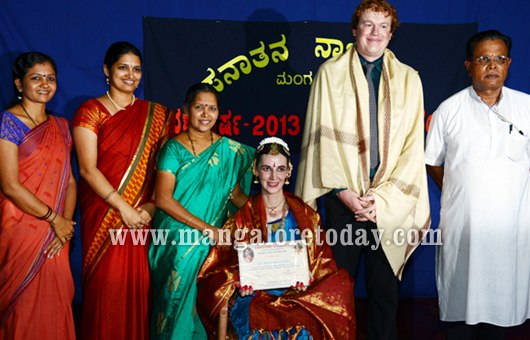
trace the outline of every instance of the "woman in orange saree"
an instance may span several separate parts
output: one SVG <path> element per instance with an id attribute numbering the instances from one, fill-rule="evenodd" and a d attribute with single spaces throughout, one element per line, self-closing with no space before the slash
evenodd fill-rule
<path id="1" fill-rule="evenodd" d="M 54 95 L 57 88 L 55 63 L 50 57 L 38 52 L 28 52 L 18 56 L 13 67 L 15 89 L 20 95 L 19 100 L 0 115 L 0 187 L 0 339 L 76 339 L 71 306 L 74 290 L 69 261 L 69 241 L 73 234 L 73 224 L 71 220 L 75 206 L 76 194 L 75 182 L 70 169 L 70 154 L 72 143 L 67 120 L 46 113 L 46 104 Z"/>
<path id="2" fill-rule="evenodd" d="M 198 288 L 198 312 L 211 338 L 215 338 L 216 320 L 222 309 L 228 305 L 230 312 L 231 324 L 240 339 L 355 339 L 355 324 L 353 292 L 353 281 L 345 270 L 337 268 L 329 245 L 321 228 L 319 215 L 300 198 L 283 190 L 283 185 L 290 177 L 292 168 L 288 146 L 282 139 L 270 137 L 262 141 L 257 149 L 253 172 L 261 185 L 261 193 L 252 196 L 242 208 L 226 222 L 223 228 L 230 230 L 231 240 L 245 243 L 289 241 L 299 240 L 304 237 L 307 244 L 309 270 L 313 279 L 307 287 L 299 282 L 291 288 L 254 291 L 250 286 L 239 287 L 239 275 L 238 256 L 234 246 L 219 245 L 212 248 L 199 273 L 197 282 Z"/>
<path id="3" fill-rule="evenodd" d="M 87 339 L 148 339 L 151 297 L 150 278 L 147 256 L 149 241 L 149 231 L 140 228 L 148 225 L 155 209 L 152 199 L 156 153 L 171 133 L 174 123 L 174 115 L 172 111 L 159 104 L 135 98 L 134 94 L 142 75 L 140 51 L 130 43 L 118 42 L 110 46 L 105 57 L 104 70 L 110 88 L 106 94 L 83 103 L 78 110 L 73 121 L 75 142 L 82 179 L 79 183 L 83 261 L 83 283 L 84 295 L 81 331 L 81 337 Z M 123 242 L 114 242 L 119 235 L 124 237 Z M 133 233 L 141 240 L 133 240 Z"/>

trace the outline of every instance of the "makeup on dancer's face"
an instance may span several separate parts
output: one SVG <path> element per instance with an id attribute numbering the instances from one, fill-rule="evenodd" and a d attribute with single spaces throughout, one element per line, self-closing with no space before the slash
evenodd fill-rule
<path id="1" fill-rule="evenodd" d="M 261 155 L 254 174 L 259 177 L 259 179 L 263 192 L 270 194 L 273 194 L 281 191 L 285 182 L 289 177 L 291 173 L 287 158 L 283 155 L 278 153 L 274 155 L 266 154 Z"/>
<path id="2" fill-rule="evenodd" d="M 273 172 L 273 171 L 277 173 L 282 174 L 286 173 L 288 171 L 288 167 L 284 165 L 281 165 L 277 166 L 275 162 L 272 166 L 268 165 L 262 165 L 260 168 L 261 171 L 266 172 Z"/>

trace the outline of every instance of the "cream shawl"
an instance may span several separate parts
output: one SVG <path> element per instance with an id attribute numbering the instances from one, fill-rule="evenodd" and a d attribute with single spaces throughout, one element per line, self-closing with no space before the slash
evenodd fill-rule
<path id="1" fill-rule="evenodd" d="M 304 201 L 315 207 L 315 200 L 335 188 L 348 188 L 361 196 L 372 191 L 376 202 L 378 229 L 382 230 L 381 244 L 396 276 L 400 278 L 406 261 L 423 237 L 430 224 L 430 218 L 426 174 L 424 162 L 424 114 L 422 84 L 416 71 L 408 66 L 399 62 L 393 53 L 387 49 L 384 54 L 382 76 L 379 88 L 378 116 L 380 165 L 371 183 L 369 176 L 369 116 L 368 85 L 356 50 L 353 46 L 344 54 L 327 61 L 321 66 L 312 86 L 308 106 L 295 191 Z"/>

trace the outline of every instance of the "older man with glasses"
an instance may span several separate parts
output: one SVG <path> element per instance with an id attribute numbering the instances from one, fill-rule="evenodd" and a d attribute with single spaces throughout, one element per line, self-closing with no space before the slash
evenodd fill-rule
<path id="1" fill-rule="evenodd" d="M 473 339 L 474 334 L 480 339 L 503 339 L 506 328 L 524 323 L 530 316 L 530 160 L 529 156 L 530 108 L 530 96 L 503 86 L 511 63 L 511 38 L 497 31 L 491 30 L 478 33 L 468 41 L 465 65 L 473 84 L 444 101 L 434 114 L 427 138 L 426 157 L 429 172 L 442 190 L 440 225 L 442 244 L 437 250 L 437 281 L 441 320 L 448 322 L 448 339 Z"/>

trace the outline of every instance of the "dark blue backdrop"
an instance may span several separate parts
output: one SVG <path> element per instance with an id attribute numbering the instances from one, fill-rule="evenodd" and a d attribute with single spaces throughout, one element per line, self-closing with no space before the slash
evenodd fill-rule
<path id="1" fill-rule="evenodd" d="M 215 0 L 193 1 L 171 0 L 128 0 L 79 2 L 59 0 L 40 1 L 30 0 L 0 0 L 0 105 L 3 109 L 12 96 L 11 65 L 16 55 L 24 51 L 39 50 L 52 56 L 58 64 L 59 91 L 48 107 L 70 119 L 79 104 L 88 98 L 101 95 L 106 89 L 102 68 L 103 55 L 110 43 L 119 40 L 127 40 L 143 48 L 142 16 L 202 19 L 252 21 L 302 21 L 349 22 L 353 10 L 360 1 L 330 0 L 252 0 Z M 393 0 L 392 4 L 397 8 L 400 22 L 440 24 L 478 23 L 480 30 L 493 28 L 498 29 L 511 36 L 514 41 L 512 53 L 513 60 L 507 86 L 530 93 L 530 82 L 529 49 L 530 31 L 526 29 L 530 4 L 527 0 Z M 73 243 L 72 270 L 78 284 L 80 276 L 80 244 L 78 240 Z M 438 49 L 442 50 L 448 48 L 433 39 L 433 47 L 424 57 L 428 58 Z M 411 287 L 410 294 L 419 291 L 435 292 L 432 287 Z M 209 44 L 209 35 L 197 40 L 196 44 Z M 184 94 L 175 94 L 176 107 Z M 194 45 L 178 47 L 184 50 L 193 49 Z M 432 268 L 424 268 L 423 272 L 432 272 Z M 80 301 L 78 288 L 75 301 Z M 409 271 L 406 275 L 413 276 L 417 273 Z M 137 95 L 144 96 L 141 88 Z M 431 261 L 425 266 L 431 266 L 435 263 Z M 437 212 L 433 211 L 435 223 Z M 463 51 L 453 51 L 459 54 Z"/>
<path id="2" fill-rule="evenodd" d="M 175 19 L 145 17 L 144 22 L 145 96 L 166 105 L 175 106 L 175 96 L 184 93 L 190 84 L 206 79 L 221 91 L 220 119 L 219 132 L 254 147 L 264 136 L 271 135 L 282 137 L 290 146 L 295 175 L 311 82 L 321 64 L 335 53 L 340 54 L 353 40 L 349 23 L 299 22 L 252 22 Z M 402 61 L 418 70 L 422 80 L 427 114 L 432 113 L 440 101 L 466 86 L 468 79 L 467 71 L 461 66 L 467 38 L 476 32 L 476 24 L 406 24 L 400 26 L 399 34 L 394 37 L 389 46 Z M 435 250 L 434 245 L 421 245 L 410 259 L 402 283 L 401 296 L 436 296 L 433 265 Z M 362 266 L 356 283 L 356 296 L 366 296 Z M 431 186 L 432 211 L 438 211 L 439 193 L 436 187 Z M 196 44 L 205 35 L 212 39 L 208 44 Z M 181 49 L 180 46 L 195 46 L 191 49 Z M 177 125 L 177 131 L 184 127 L 182 123 Z M 322 227 L 326 228 L 326 220 L 324 215 Z M 177 121 L 183 121 L 182 116 L 178 114 Z M 293 182 L 287 190 L 293 190 Z M 434 39 L 439 44 L 431 44 Z"/>

